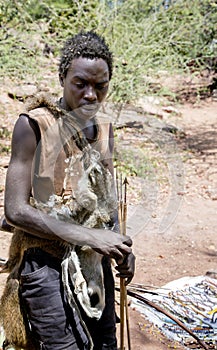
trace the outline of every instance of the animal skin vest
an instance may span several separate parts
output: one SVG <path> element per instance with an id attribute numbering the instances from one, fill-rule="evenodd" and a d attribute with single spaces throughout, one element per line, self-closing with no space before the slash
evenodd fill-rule
<path id="1" fill-rule="evenodd" d="M 46 108 L 37 108 L 29 112 L 29 117 L 37 122 L 40 130 L 41 138 L 37 148 L 35 159 L 35 165 L 32 176 L 32 194 L 35 199 L 42 202 L 46 202 L 52 194 L 61 195 L 64 187 L 66 194 L 76 192 L 78 181 L 82 174 L 82 167 L 81 163 L 82 155 L 82 151 L 77 147 L 75 142 L 70 143 L 70 155 L 67 144 L 71 135 L 65 135 L 64 140 L 60 131 L 63 126 L 63 120 L 60 118 L 56 119 Z M 108 167 L 108 162 L 112 155 L 109 143 L 109 136 L 111 124 L 106 121 L 96 118 L 97 137 L 91 145 L 93 149 L 99 152 L 101 161 L 105 167 Z M 73 156 L 74 160 L 73 169 L 73 173 L 70 174 L 70 181 L 63 182 L 66 180 L 66 172 L 68 157 Z"/>

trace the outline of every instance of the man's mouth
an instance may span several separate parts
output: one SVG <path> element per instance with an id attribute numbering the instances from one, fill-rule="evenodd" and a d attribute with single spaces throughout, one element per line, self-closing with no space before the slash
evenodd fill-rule
<path id="1" fill-rule="evenodd" d="M 84 104 L 86 105 L 82 105 L 81 108 L 88 111 L 93 111 L 97 110 L 99 106 L 97 105 L 99 104 Z"/>
<path id="2" fill-rule="evenodd" d="M 88 117 L 92 117 L 95 116 L 99 109 L 100 105 L 99 103 L 96 103 L 92 104 L 85 104 L 80 107 L 80 110 L 82 114 L 88 116 Z"/>

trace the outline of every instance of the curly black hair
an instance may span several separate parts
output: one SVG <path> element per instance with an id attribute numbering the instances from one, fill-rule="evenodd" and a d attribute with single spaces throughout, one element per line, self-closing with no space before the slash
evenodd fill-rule
<path id="1" fill-rule="evenodd" d="M 61 77 L 66 77 L 68 69 L 73 59 L 81 57 L 90 59 L 101 58 L 107 62 L 109 71 L 109 80 L 112 76 L 113 66 L 113 57 L 111 52 L 103 37 L 98 35 L 94 31 L 90 31 L 86 32 L 82 31 L 71 38 L 67 40 L 62 50 L 62 55 L 60 60 L 59 69 L 59 73 Z"/>

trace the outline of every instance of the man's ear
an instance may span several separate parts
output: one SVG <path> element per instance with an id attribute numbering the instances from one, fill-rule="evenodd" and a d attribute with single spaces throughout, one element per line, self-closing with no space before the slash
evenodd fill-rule
<path id="1" fill-rule="evenodd" d="M 65 80 L 63 75 L 59 74 L 59 80 L 61 87 L 64 87 L 64 80 Z"/>

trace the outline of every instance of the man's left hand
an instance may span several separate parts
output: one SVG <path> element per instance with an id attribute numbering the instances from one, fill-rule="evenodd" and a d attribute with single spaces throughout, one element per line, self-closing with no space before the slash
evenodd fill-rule
<path id="1" fill-rule="evenodd" d="M 126 285 L 130 283 L 133 278 L 135 270 L 135 257 L 133 253 L 129 253 L 131 254 L 126 255 L 124 259 L 125 260 L 120 261 L 120 260 L 115 262 L 117 262 L 117 266 L 115 268 L 118 272 L 116 276 L 122 278 L 126 279 L 125 284 Z"/>

